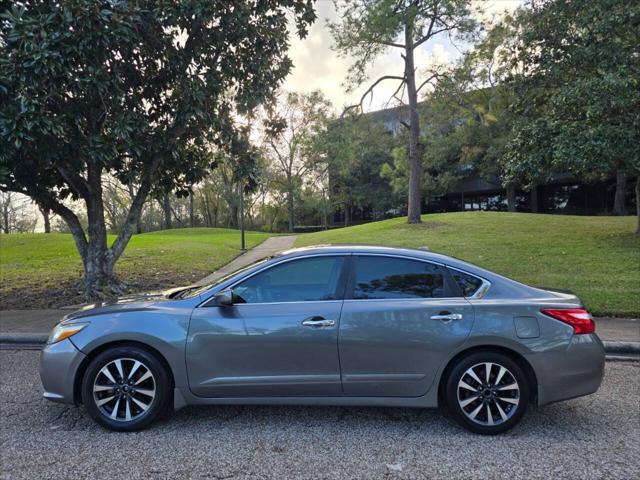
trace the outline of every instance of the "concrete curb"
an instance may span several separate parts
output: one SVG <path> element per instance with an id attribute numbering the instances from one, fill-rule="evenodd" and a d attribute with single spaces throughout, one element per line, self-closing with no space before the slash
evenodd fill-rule
<path id="1" fill-rule="evenodd" d="M 36 333 L 16 333 L 0 332 L 0 349 L 6 350 L 7 349 L 42 349 L 48 338 L 48 334 Z"/>
<path id="2" fill-rule="evenodd" d="M 613 341 L 603 341 L 606 353 L 625 354 L 640 354 L 640 342 Z"/>
<path id="3" fill-rule="evenodd" d="M 48 334 L 38 333 L 26 333 L 0 332 L 0 349 L 39 349 L 43 347 L 48 338 Z M 603 341 L 606 354 L 608 359 L 616 359 L 620 358 L 629 359 L 640 359 L 635 357 L 640 356 L 640 342 L 608 341 Z"/>

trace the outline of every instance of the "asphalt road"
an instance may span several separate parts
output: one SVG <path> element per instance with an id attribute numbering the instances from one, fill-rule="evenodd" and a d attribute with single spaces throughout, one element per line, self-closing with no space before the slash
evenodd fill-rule
<path id="1" fill-rule="evenodd" d="M 484 437 L 466 433 L 438 411 L 401 409 L 301 407 L 215 407 L 187 408 L 143 432 L 120 434 L 106 431 L 97 426 L 78 408 L 53 404 L 42 399 L 37 369 L 39 352 L 30 351 L 0 351 L 0 478 L 107 478 L 112 479 L 165 478 L 169 479 L 194 478 L 234 479 L 239 478 L 390 478 L 444 478 L 448 480 L 476 478 L 507 478 L 640 479 L 640 363 L 607 363 L 605 381 L 600 391 L 595 395 L 549 406 L 530 412 L 516 429 L 500 437 Z"/>

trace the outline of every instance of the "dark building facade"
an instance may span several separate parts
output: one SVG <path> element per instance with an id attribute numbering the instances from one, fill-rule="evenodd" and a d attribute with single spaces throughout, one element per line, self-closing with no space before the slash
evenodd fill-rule
<path id="1" fill-rule="evenodd" d="M 516 190 L 515 203 L 516 211 L 558 214 L 589 215 L 610 214 L 613 209 L 616 186 L 615 178 L 589 183 L 582 182 L 570 175 L 557 175 L 550 182 L 540 185 L 533 191 Z M 477 177 L 471 177 L 462 181 L 451 191 L 425 206 L 426 212 L 438 212 L 484 210 L 507 211 L 507 191 L 498 181 L 490 182 Z M 632 214 L 635 210 L 634 179 L 630 177 L 627 181 L 625 201 L 628 213 Z"/>

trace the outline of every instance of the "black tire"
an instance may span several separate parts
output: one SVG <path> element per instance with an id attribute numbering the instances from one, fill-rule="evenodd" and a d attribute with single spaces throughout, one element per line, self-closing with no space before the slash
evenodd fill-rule
<path id="1" fill-rule="evenodd" d="M 143 429 L 167 412 L 172 398 L 170 375 L 162 361 L 154 353 L 137 346 L 118 346 L 104 351 L 91 360 L 85 372 L 82 383 L 82 401 L 89 415 L 99 424 L 109 429 L 117 431 L 133 431 Z M 116 409 L 115 418 L 110 415 Z M 106 402 L 101 407 L 99 402 Z M 113 400 L 108 399 L 113 396 Z M 123 375 L 118 374 L 122 371 Z"/>
<path id="2" fill-rule="evenodd" d="M 445 392 L 447 409 L 456 421 L 465 428 L 475 433 L 489 435 L 495 435 L 509 430 L 519 422 L 527 409 L 529 401 L 529 386 L 527 378 L 521 367 L 509 357 L 500 353 L 488 351 L 483 351 L 470 354 L 460 359 L 448 375 Z M 489 382 L 486 381 L 487 364 L 489 364 Z M 477 381 L 474 376 L 482 382 Z"/>

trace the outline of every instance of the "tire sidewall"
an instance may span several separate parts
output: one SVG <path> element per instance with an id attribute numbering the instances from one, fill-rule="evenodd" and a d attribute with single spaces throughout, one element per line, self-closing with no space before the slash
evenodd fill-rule
<path id="1" fill-rule="evenodd" d="M 453 368 L 448 376 L 446 386 L 446 405 L 449 412 L 458 423 L 467 429 L 475 433 L 489 435 L 499 434 L 510 429 L 520 421 L 527 409 L 529 401 L 529 387 L 528 380 L 522 368 L 511 358 L 501 353 L 489 351 L 485 352 L 475 352 L 460 359 Z M 504 366 L 514 375 L 520 390 L 520 400 L 514 415 L 505 422 L 494 426 L 488 426 L 477 424 L 467 417 L 458 403 L 457 390 L 459 381 L 466 370 L 472 366 L 485 361 Z"/>
<path id="2" fill-rule="evenodd" d="M 91 417 L 99 424 L 109 429 L 119 431 L 133 431 L 145 428 L 164 413 L 168 407 L 170 397 L 170 379 L 166 368 L 156 355 L 142 348 L 135 346 L 122 346 L 109 349 L 97 355 L 89 364 L 84 374 L 81 388 L 83 404 Z M 154 377 L 156 388 L 156 394 L 150 407 L 146 414 L 137 419 L 127 422 L 112 420 L 104 415 L 94 401 L 93 386 L 95 379 L 101 369 L 110 362 L 119 358 L 130 358 L 141 361 L 149 368 Z"/>

